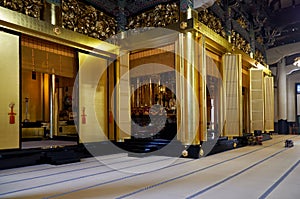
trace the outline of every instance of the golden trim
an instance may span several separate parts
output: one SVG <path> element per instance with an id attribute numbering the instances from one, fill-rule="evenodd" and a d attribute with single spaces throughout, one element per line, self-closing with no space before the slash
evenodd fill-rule
<path id="1" fill-rule="evenodd" d="M 224 48 L 228 51 L 230 51 L 232 48 L 232 44 L 231 44 L 224 38 L 215 32 L 204 24 L 199 21 L 195 19 L 194 20 L 194 29 L 201 33 L 202 34 L 206 36 L 206 38 L 207 38 L 213 41 L 217 44 Z M 218 48 L 215 45 L 216 49 Z"/>
<path id="2" fill-rule="evenodd" d="M 202 110 L 200 113 L 202 116 L 202 123 L 203 121 L 201 132 L 201 141 L 207 141 L 207 105 L 206 107 L 207 101 L 207 96 L 206 89 L 207 83 L 206 78 L 207 74 L 206 69 L 207 69 L 206 62 L 206 41 L 207 37 L 206 36 L 202 36 L 201 40 L 200 38 L 199 40 L 201 47 L 201 56 L 202 56 L 200 61 L 201 63 L 201 70 L 200 68 L 201 74 L 201 80 L 199 87 L 200 85 L 201 91 L 200 89 L 201 94 L 200 96 L 200 100 L 203 104 L 202 105 Z"/>
<path id="3" fill-rule="evenodd" d="M 102 56 L 113 58 L 119 53 L 119 47 L 115 45 L 89 37 L 85 35 L 78 33 L 60 27 L 60 34 L 57 34 L 57 31 L 52 31 L 58 27 L 43 21 L 34 18 L 8 9 L 0 6 L 0 27 L 5 28 L 25 34 L 57 43 L 64 45 L 82 50 L 88 51 Z"/>

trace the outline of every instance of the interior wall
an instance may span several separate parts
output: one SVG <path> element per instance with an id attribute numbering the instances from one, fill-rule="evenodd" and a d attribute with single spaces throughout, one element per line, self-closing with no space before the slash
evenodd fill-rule
<path id="1" fill-rule="evenodd" d="M 288 122 L 296 122 L 296 102 L 295 85 L 296 83 L 300 83 L 300 71 L 297 71 L 287 76 L 287 105 L 288 119 L 287 117 Z"/>
<path id="2" fill-rule="evenodd" d="M 163 65 L 168 66 L 172 68 L 175 68 L 175 62 L 174 53 L 172 52 L 166 52 L 164 53 L 157 54 L 155 55 L 142 57 L 137 59 L 130 59 L 130 67 L 131 69 L 138 66 L 145 64 L 154 63 L 158 63 Z"/>
<path id="3" fill-rule="evenodd" d="M 138 93 L 143 100 L 139 99 L 139 106 L 148 106 L 155 103 L 155 93 L 159 92 L 156 87 L 152 84 L 152 97 L 149 92 L 150 88 L 148 83 L 150 83 L 150 76 L 152 82 L 158 85 L 159 81 L 161 83 L 169 89 L 173 89 L 171 83 L 167 83 L 163 82 L 163 77 L 154 76 L 156 75 L 167 74 L 167 72 L 174 71 L 175 67 L 175 54 L 172 52 L 163 52 L 159 49 L 155 49 L 153 50 L 149 50 L 149 52 L 145 51 L 134 53 L 130 55 L 130 77 L 133 78 L 139 77 L 139 85 L 145 83 L 143 87 L 136 88 L 136 84 L 134 87 L 136 89 L 135 96 L 135 102 L 137 102 Z M 165 47 L 173 49 L 173 45 Z M 172 77 L 172 73 L 166 76 Z"/>
<path id="4" fill-rule="evenodd" d="M 41 121 L 43 120 L 42 112 L 43 113 L 42 109 L 41 90 L 41 73 L 36 73 L 36 79 L 32 79 L 32 71 L 30 70 L 22 70 L 22 100 L 21 98 L 22 104 L 22 121 L 28 119 L 30 122 Z M 28 98 L 28 111 L 27 118 L 26 117 L 26 103 L 25 98 Z"/>

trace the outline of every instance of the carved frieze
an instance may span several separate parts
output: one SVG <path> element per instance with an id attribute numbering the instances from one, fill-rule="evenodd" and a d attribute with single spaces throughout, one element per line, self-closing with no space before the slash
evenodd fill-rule
<path id="1" fill-rule="evenodd" d="M 162 4 L 158 5 L 153 9 L 146 12 L 144 12 L 134 17 L 129 18 L 128 22 L 127 29 L 133 29 L 145 27 L 164 27 L 177 22 L 179 21 L 179 6 L 175 3 L 171 3 L 173 4 Z"/>
<path id="2" fill-rule="evenodd" d="M 35 18 L 40 19 L 41 19 L 42 13 L 43 4 L 43 0 L 1 0 L 0 2 L 0 6 L 2 6 L 11 10 L 19 12 Z"/>
<path id="3" fill-rule="evenodd" d="M 233 48 L 236 48 L 241 50 L 247 54 L 250 54 L 251 50 L 251 48 L 250 43 L 245 40 L 240 34 L 233 30 L 231 32 L 231 42 L 233 46 Z"/>
<path id="4" fill-rule="evenodd" d="M 240 17 L 236 20 L 240 26 L 244 29 L 249 30 L 249 28 L 247 22 L 243 17 Z"/>
<path id="5" fill-rule="evenodd" d="M 256 50 L 254 55 L 254 59 L 264 65 L 266 65 L 265 59 L 263 55 L 260 51 Z"/>
<path id="6" fill-rule="evenodd" d="M 69 29 L 74 31 L 80 33 L 87 35 L 91 37 L 100 39 L 101 40 L 105 40 L 107 39 L 116 33 L 117 24 L 115 19 L 106 15 L 102 12 L 89 5 L 86 5 L 77 0 L 62 0 L 62 24 L 63 28 Z"/>
<path id="7" fill-rule="evenodd" d="M 199 21 L 206 25 L 207 26 L 215 32 L 224 38 L 226 38 L 226 33 L 224 29 L 224 25 L 222 23 L 221 19 L 217 17 L 211 12 L 207 9 L 203 10 L 204 11 L 199 12 L 198 17 Z"/>

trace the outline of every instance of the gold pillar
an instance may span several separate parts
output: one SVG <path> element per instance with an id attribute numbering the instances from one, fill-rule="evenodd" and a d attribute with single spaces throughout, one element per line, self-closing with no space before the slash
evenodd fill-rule
<path id="1" fill-rule="evenodd" d="M 116 80 L 117 84 L 116 89 L 116 108 L 115 113 L 116 113 L 115 117 L 117 125 L 117 129 L 116 136 L 117 141 L 122 141 L 126 138 L 130 138 L 131 134 L 131 124 L 130 93 L 130 86 L 129 65 L 129 53 L 127 52 L 121 52 L 121 54 L 118 60 L 117 66 L 116 69 Z"/>
<path id="2" fill-rule="evenodd" d="M 108 120 L 109 122 L 108 126 L 109 130 L 109 139 L 112 140 L 116 140 L 115 133 L 115 124 L 113 116 L 114 107 L 115 105 L 115 101 L 113 97 L 111 98 L 110 98 L 108 102 L 109 116 Z M 116 62 L 114 62 L 110 64 L 108 70 L 109 76 L 108 80 L 109 84 L 108 92 L 108 96 L 113 96 L 113 94 L 115 86 L 115 66 Z"/>
<path id="3" fill-rule="evenodd" d="M 200 113 L 199 111 L 200 119 L 199 129 L 200 139 L 202 141 L 207 141 L 207 108 L 206 103 L 207 105 L 206 80 L 206 55 L 205 38 L 203 35 L 198 41 L 197 49 L 198 64 L 197 64 L 199 72 L 200 72 L 198 87 L 199 87 L 199 99 Z"/>
<path id="4" fill-rule="evenodd" d="M 43 83 L 42 81 L 43 88 L 43 95 L 42 99 L 43 107 L 43 120 L 49 122 L 50 120 L 50 100 L 49 102 L 50 96 L 49 98 L 50 90 L 50 78 L 49 74 L 43 74 Z"/>
<path id="5" fill-rule="evenodd" d="M 199 123 L 199 113 L 201 112 L 199 108 L 199 77 L 200 75 L 198 66 L 199 60 L 198 54 L 199 52 L 199 47 L 197 42 L 195 42 L 195 36 L 191 31 L 185 34 L 181 33 L 179 36 L 177 51 L 177 57 L 178 59 L 176 63 L 177 64 L 176 69 L 179 74 L 176 78 L 177 83 L 178 87 L 177 91 L 178 95 L 177 97 L 180 101 L 178 109 L 178 116 L 177 123 L 179 124 L 178 135 L 178 139 L 185 145 L 196 145 L 200 144 Z"/>
<path id="6" fill-rule="evenodd" d="M 62 15 L 61 6 L 60 4 L 48 3 L 46 0 L 44 4 L 43 15 L 43 19 L 47 22 L 48 22 L 53 25 L 61 26 L 62 24 Z"/>
<path id="7" fill-rule="evenodd" d="M 55 122 L 55 74 L 51 74 L 50 77 L 50 85 L 49 83 L 50 89 L 49 87 L 50 93 L 50 103 L 49 101 L 50 107 L 50 138 L 53 138 L 53 136 L 55 133 L 55 125 L 56 127 Z"/>

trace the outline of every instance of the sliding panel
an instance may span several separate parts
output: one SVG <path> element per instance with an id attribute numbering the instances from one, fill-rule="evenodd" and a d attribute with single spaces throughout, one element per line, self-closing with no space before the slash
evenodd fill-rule
<path id="1" fill-rule="evenodd" d="M 19 36 L 14 35 L 4 32 L 0 32 L 0 41 L 1 45 L 0 52 L 0 89 L 1 93 L 0 98 L 0 125 L 1 129 L 0 136 L 0 149 L 10 149 L 19 148 L 20 138 L 19 139 L 20 125 L 20 120 L 19 122 L 20 114 L 20 100 L 20 80 L 19 45 Z"/>
<path id="2" fill-rule="evenodd" d="M 117 124 L 117 140 L 120 141 L 125 141 L 123 140 L 127 138 L 127 139 L 131 137 L 131 117 L 130 112 L 131 114 L 130 97 L 130 86 L 129 65 L 129 53 L 125 51 L 123 51 L 120 56 L 118 65 L 117 66 L 117 72 L 116 76 L 117 80 L 117 85 L 115 90 L 116 100 L 116 104 L 115 117 Z"/>
<path id="3" fill-rule="evenodd" d="M 87 54 L 80 53 L 78 54 L 79 60 L 79 108 L 78 112 L 79 116 L 78 120 L 79 134 L 80 142 L 86 143 L 91 142 L 98 142 L 102 141 L 107 140 L 108 130 L 108 122 L 107 99 L 107 60 L 102 58 Z"/>
<path id="4" fill-rule="evenodd" d="M 267 132 L 274 131 L 274 88 L 273 77 L 268 77 L 267 75 L 264 79 L 265 89 L 265 99 L 264 103 L 265 107 L 265 131 Z"/>
<path id="5" fill-rule="evenodd" d="M 240 136 L 242 133 L 242 96 L 241 98 L 242 92 L 242 62 L 241 55 L 225 54 L 223 57 L 223 65 L 225 89 L 225 104 L 225 130 L 224 135 L 231 137 L 236 136 Z"/>
<path id="6" fill-rule="evenodd" d="M 206 58 L 205 41 L 205 37 L 201 37 L 201 39 L 199 41 L 200 44 L 198 53 L 200 66 L 199 67 L 200 75 L 199 86 L 200 92 L 199 90 L 200 114 L 200 140 L 203 141 L 207 141 L 207 105 L 206 107 L 207 101 L 207 94 L 206 90 L 207 86 L 207 67 Z"/>
<path id="7" fill-rule="evenodd" d="M 254 134 L 254 130 L 259 130 L 264 131 L 264 85 L 263 70 L 255 69 L 250 69 L 250 132 Z"/>

